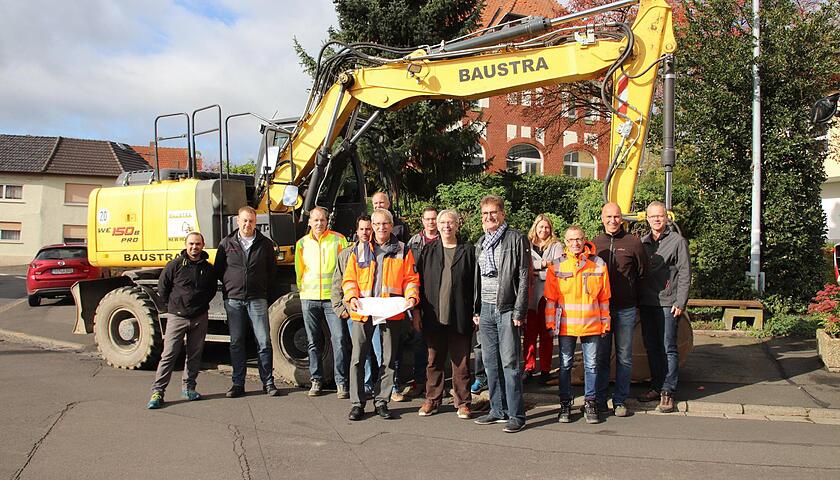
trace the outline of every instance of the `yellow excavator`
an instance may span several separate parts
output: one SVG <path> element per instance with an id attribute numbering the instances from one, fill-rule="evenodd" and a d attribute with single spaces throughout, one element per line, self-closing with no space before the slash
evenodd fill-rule
<path id="1" fill-rule="evenodd" d="M 611 113 L 611 160 L 605 176 L 604 200 L 617 202 L 626 213 L 631 211 L 639 166 L 650 123 L 652 101 L 660 68 L 664 73 L 664 137 L 665 201 L 671 209 L 671 171 L 674 164 L 673 134 L 674 54 L 676 47 L 671 9 L 664 0 L 621 0 L 610 4 L 556 18 L 528 17 L 433 45 L 401 49 L 368 43 L 344 44 L 330 41 L 321 51 L 308 101 L 301 117 L 287 122 L 262 119 L 262 139 L 256 176 L 252 177 L 197 172 L 193 160 L 186 171 L 155 170 L 123 174 L 114 187 L 95 189 L 90 195 L 88 221 L 88 259 L 96 266 L 126 269 L 122 275 L 78 284 L 72 288 L 77 307 L 76 334 L 93 333 L 102 356 L 112 366 L 130 369 L 154 365 L 159 355 L 166 317 L 155 291 L 161 268 L 183 248 L 185 236 L 190 230 L 203 232 L 212 261 L 217 243 L 235 228 L 234 216 L 242 205 L 255 206 L 260 227 L 275 242 L 278 277 L 273 280 L 269 313 L 275 373 L 279 378 L 298 385 L 308 382 L 307 342 L 295 285 L 293 245 L 305 233 L 307 213 L 316 205 L 329 209 L 331 229 L 351 233 L 355 218 L 366 211 L 365 175 L 353 148 L 383 111 L 394 110 L 415 102 L 433 99 L 473 100 L 559 84 L 604 78 L 600 99 Z M 222 130 L 221 108 L 213 106 L 186 113 L 162 115 L 155 122 L 155 142 L 185 137 L 194 150 L 195 136 L 218 132 L 221 158 Z M 208 341 L 227 341 L 229 336 L 219 295 L 211 307 Z M 633 25 L 617 22 L 591 23 L 600 13 L 639 5 Z M 186 133 L 168 137 L 158 136 L 158 121 L 172 116 L 186 117 Z M 218 128 L 190 133 L 197 114 L 210 110 L 218 113 Z M 681 328 L 681 350 L 691 350 L 690 328 Z M 333 368 L 329 341 L 324 348 L 325 371 Z M 360 113 L 363 105 L 370 114 L 364 119 Z M 245 113 L 225 118 L 226 131 L 230 120 Z M 335 54 L 324 59 L 327 47 Z M 646 371 L 633 375 L 644 379 Z M 645 371 L 646 362 L 636 362 Z M 632 213 L 627 219 L 642 218 Z"/>

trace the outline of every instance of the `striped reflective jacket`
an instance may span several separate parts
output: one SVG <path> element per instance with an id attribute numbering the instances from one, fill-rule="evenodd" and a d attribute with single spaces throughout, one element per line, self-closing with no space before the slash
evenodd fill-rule
<path id="1" fill-rule="evenodd" d="M 544 295 L 546 299 L 546 323 L 549 328 L 554 328 L 558 335 L 575 336 L 579 337 L 583 336 L 600 335 L 610 330 L 610 315 L 609 310 L 610 286 L 607 267 L 604 261 L 596 255 L 594 245 L 587 241 L 582 253 L 576 258 L 566 250 L 563 255 L 553 261 L 547 270 Z"/>
<path id="2" fill-rule="evenodd" d="M 317 240 L 311 232 L 297 241 L 295 248 L 295 265 L 296 277 L 300 298 L 308 300 L 329 300 L 333 274 L 336 267 L 338 253 L 348 245 L 344 235 L 327 229 Z"/>
<path id="3" fill-rule="evenodd" d="M 383 258 L 382 265 L 377 265 L 375 255 L 364 268 L 358 264 L 356 248 L 351 254 L 347 264 L 342 283 L 345 303 L 349 304 L 351 298 L 361 298 L 374 296 L 385 297 L 403 296 L 407 299 L 411 298 L 415 299 L 415 305 L 419 303 L 419 279 L 412 251 L 402 242 L 398 242 L 392 234 L 390 242 L 397 242 L 392 253 L 387 253 Z M 350 310 L 350 315 L 353 320 L 364 322 L 369 319 Z M 402 320 L 405 315 L 401 313 L 387 319 L 390 320 Z M 377 279 L 381 275 L 379 292 L 374 291 Z M 375 250 L 375 246 L 371 243 L 371 251 Z"/>

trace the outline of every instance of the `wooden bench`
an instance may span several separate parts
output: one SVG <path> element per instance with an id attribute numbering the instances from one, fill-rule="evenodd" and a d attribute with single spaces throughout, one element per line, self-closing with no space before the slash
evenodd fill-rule
<path id="1" fill-rule="evenodd" d="M 757 329 L 763 328 L 763 306 L 761 302 L 754 300 L 731 300 L 709 299 L 688 299 L 687 307 L 715 307 L 724 308 L 724 313 L 723 320 L 726 329 L 730 330 L 735 327 L 735 317 L 748 318 L 753 318 L 753 327 Z"/>

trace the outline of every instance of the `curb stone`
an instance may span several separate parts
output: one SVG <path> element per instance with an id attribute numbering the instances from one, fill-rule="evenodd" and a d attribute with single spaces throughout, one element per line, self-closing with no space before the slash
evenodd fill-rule
<path id="1" fill-rule="evenodd" d="M 779 415 L 804 417 L 808 416 L 808 412 L 806 408 L 802 407 L 784 406 L 774 406 L 774 407 L 763 405 L 743 404 L 743 413 L 747 415 L 758 415 L 762 416 L 769 415 L 781 416 Z"/>

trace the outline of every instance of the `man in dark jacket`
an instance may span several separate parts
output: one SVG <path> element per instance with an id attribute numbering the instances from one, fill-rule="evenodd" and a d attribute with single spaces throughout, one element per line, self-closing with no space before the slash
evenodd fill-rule
<path id="1" fill-rule="evenodd" d="M 646 214 L 652 232 L 641 239 L 649 260 L 650 270 L 640 284 L 639 301 L 643 337 L 651 374 L 651 389 L 637 399 L 643 402 L 660 401 L 659 412 L 668 413 L 675 410 L 673 395 L 677 388 L 679 356 L 677 346 L 677 329 L 678 321 L 687 304 L 690 282 L 690 259 L 686 240 L 669 225 L 665 205 L 660 202 L 653 202 L 647 207 Z"/>
<path id="2" fill-rule="evenodd" d="M 226 394 L 228 398 L 241 397 L 245 391 L 246 354 L 245 347 L 246 322 L 250 322 L 258 347 L 259 373 L 265 393 L 271 396 L 279 395 L 273 376 L 273 361 L 267 313 L 269 292 L 269 286 L 274 277 L 276 267 L 273 242 L 256 229 L 256 213 L 253 208 L 246 206 L 239 209 L 237 220 L 238 229 L 221 241 L 216 254 L 215 265 L 217 275 L 222 282 L 224 302 L 230 333 L 230 353 L 233 372 L 232 377 L 232 386 Z"/>
<path id="3" fill-rule="evenodd" d="M 159 279 L 158 292 L 162 301 L 167 307 L 167 318 L 163 353 L 158 366 L 150 400 L 146 406 L 150 409 L 160 408 L 164 402 L 164 392 L 169 383 L 175 363 L 186 337 L 186 359 L 183 374 L 183 397 L 189 401 L 201 399 L 196 390 L 196 380 L 199 370 L 205 337 L 207 332 L 209 303 L 216 293 L 217 287 L 217 278 L 213 267 L 207 262 L 208 254 L 203 251 L 204 241 L 202 234 L 193 231 L 187 235 L 185 242 L 186 247 L 181 254 L 166 265 Z"/>
<path id="4" fill-rule="evenodd" d="M 615 416 L 624 417 L 628 415 L 625 402 L 629 394 L 632 369 L 632 344 L 636 321 L 636 310 L 638 298 L 638 283 L 647 273 L 648 259 L 639 237 L 624 232 L 621 208 L 615 203 L 608 203 L 603 206 L 601 216 L 604 232 L 594 238 L 597 254 L 607 265 L 611 293 L 610 304 L 611 327 L 609 331 L 600 337 L 597 352 L 597 366 L 596 397 L 600 412 L 606 411 L 611 365 L 612 344 L 614 338 L 616 354 L 616 367 L 615 386 L 612 399 Z"/>
<path id="5" fill-rule="evenodd" d="M 482 425 L 505 423 L 504 432 L 513 433 L 522 430 L 525 424 L 521 361 L 521 330 L 527 318 L 531 261 L 529 241 L 525 235 L 508 227 L 505 221 L 504 200 L 497 195 L 487 195 L 480 202 L 483 229 L 485 233 L 476 243 L 476 302 L 473 320 L 479 327 L 479 334 L 490 397 L 490 412 L 476 419 L 475 423 Z"/>
<path id="6" fill-rule="evenodd" d="M 388 210 L 392 213 L 394 222 L 392 234 L 396 236 L 399 241 L 407 244 L 410 238 L 410 231 L 406 223 L 391 210 L 391 203 L 386 192 L 378 191 L 371 196 L 372 205 L 374 210 L 378 208 Z"/>

